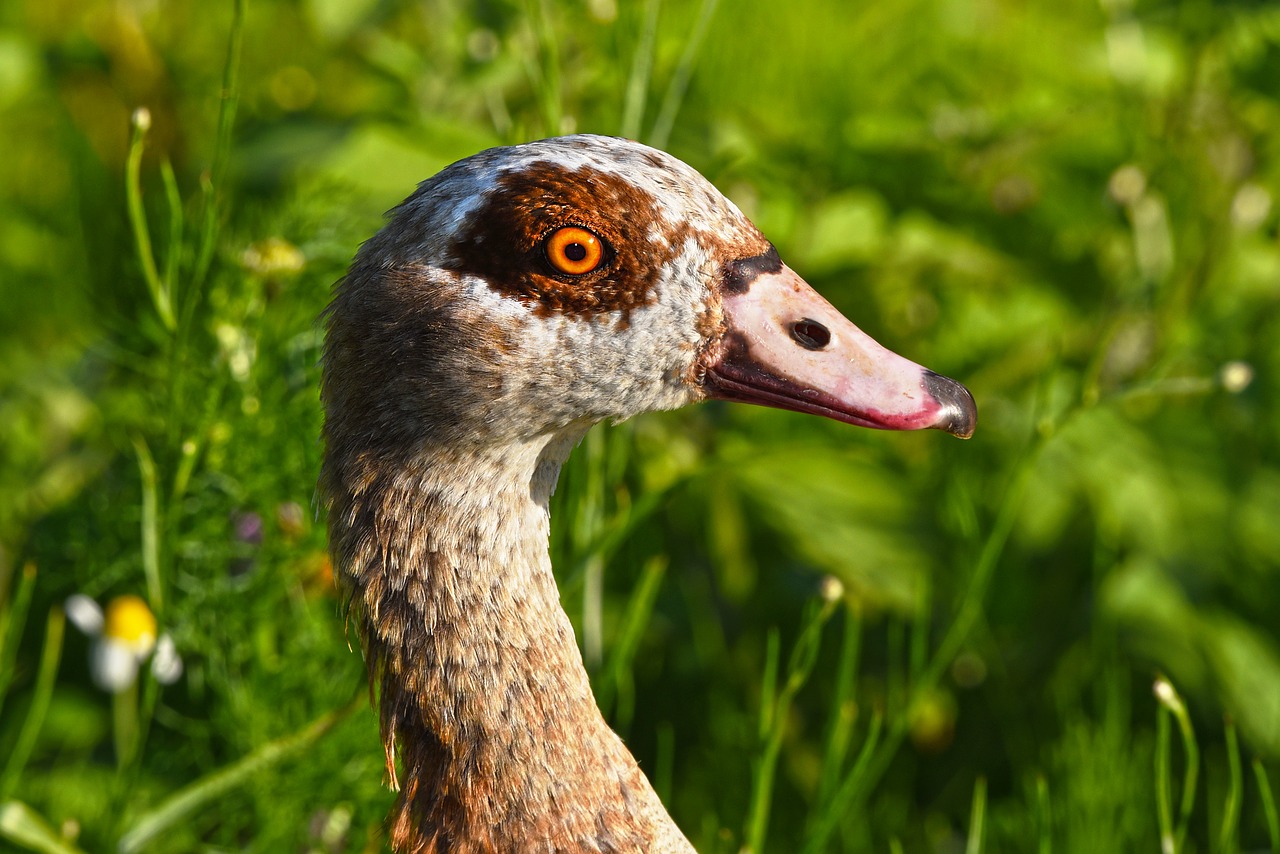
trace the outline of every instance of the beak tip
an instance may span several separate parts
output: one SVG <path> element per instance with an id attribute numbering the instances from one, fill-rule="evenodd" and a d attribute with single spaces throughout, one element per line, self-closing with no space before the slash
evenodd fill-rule
<path id="1" fill-rule="evenodd" d="M 962 439 L 969 439 L 975 431 L 977 419 L 977 406 L 969 390 L 954 380 L 926 370 L 924 381 L 925 388 L 941 406 L 938 420 L 932 425 Z"/>

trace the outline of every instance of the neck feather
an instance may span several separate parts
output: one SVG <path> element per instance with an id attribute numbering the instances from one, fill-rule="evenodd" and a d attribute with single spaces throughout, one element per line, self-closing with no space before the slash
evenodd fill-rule
<path id="1" fill-rule="evenodd" d="M 579 427 L 551 439 L 497 449 L 421 450 L 409 460 L 353 460 L 326 470 L 332 550 L 356 612 L 373 682 L 380 688 L 382 731 L 393 781 L 397 743 L 405 776 L 391 824 L 394 849 L 413 852 L 602 851 L 692 852 L 620 739 L 610 730 L 597 709 L 569 620 L 561 608 L 548 554 L 548 501 L 561 464 L 585 428 Z"/>

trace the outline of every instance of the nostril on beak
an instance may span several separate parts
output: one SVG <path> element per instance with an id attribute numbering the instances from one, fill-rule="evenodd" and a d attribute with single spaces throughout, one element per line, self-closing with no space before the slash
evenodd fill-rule
<path id="1" fill-rule="evenodd" d="M 817 321 L 806 318 L 792 324 L 790 331 L 791 337 L 801 346 L 810 350 L 820 350 L 824 348 L 830 343 L 831 335 L 829 330 L 822 324 Z"/>

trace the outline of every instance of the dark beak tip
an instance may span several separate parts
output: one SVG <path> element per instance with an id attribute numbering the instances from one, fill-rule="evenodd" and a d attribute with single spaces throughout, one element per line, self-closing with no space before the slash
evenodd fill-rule
<path id="1" fill-rule="evenodd" d="M 926 370 L 924 384 L 926 389 L 943 408 L 939 419 L 934 426 L 962 439 L 969 439 L 975 431 L 977 419 L 977 407 L 971 393 L 962 385 L 954 380 Z"/>

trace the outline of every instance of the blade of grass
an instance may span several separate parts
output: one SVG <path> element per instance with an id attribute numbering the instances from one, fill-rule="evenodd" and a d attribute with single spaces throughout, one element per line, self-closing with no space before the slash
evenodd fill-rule
<path id="1" fill-rule="evenodd" d="M 640 135 L 654 59 L 658 17 L 661 0 L 646 0 L 644 21 L 628 79 L 620 132 L 623 137 L 635 139 Z"/>
<path id="2" fill-rule="evenodd" d="M 60 607 L 54 607 L 50 611 L 46 627 L 45 639 L 30 708 L 0 778 L 0 801 L 6 800 L 13 792 L 34 747 L 47 713 L 55 682 L 61 654 L 65 625 L 65 615 Z"/>
<path id="3" fill-rule="evenodd" d="M 81 854 L 81 850 L 62 839 L 50 826 L 47 821 L 23 802 L 14 800 L 0 803 L 0 836 L 22 847 L 47 854 Z"/>
<path id="4" fill-rule="evenodd" d="M 675 746 L 675 734 L 674 727 L 669 723 L 664 723 L 656 729 L 657 743 L 653 782 L 654 789 L 661 802 L 669 803 L 673 789 Z"/>
<path id="5" fill-rule="evenodd" d="M 1019 458 L 1013 463 L 1009 483 L 1002 496 L 994 523 L 986 537 L 973 570 L 968 579 L 955 615 L 932 658 L 913 686 L 901 713 L 892 717 L 888 733 L 872 758 L 867 772 L 855 781 L 861 789 L 848 789 L 848 807 L 858 803 L 885 773 L 909 731 L 910 716 L 904 712 L 932 691 L 960 651 L 982 614 L 983 603 L 992 578 L 1022 509 L 1023 499 L 1034 476 L 1038 459 L 1052 438 L 1068 420 L 1081 410 L 1077 407 L 1062 415 L 1055 424 L 1046 420 L 1036 420 L 1037 430 L 1030 437 Z M 1047 378 L 1036 393 L 1039 400 L 1047 399 Z M 891 698 L 893 673 L 889 673 Z M 1040 411 L 1037 403 L 1032 411 Z"/>
<path id="6" fill-rule="evenodd" d="M 0 709 L 2 709 L 9 685 L 15 674 L 15 664 L 18 647 L 28 616 L 36 579 L 36 568 L 34 563 L 26 562 L 23 567 L 13 598 L 7 603 L 0 614 Z"/>
<path id="7" fill-rule="evenodd" d="M 1243 789 L 1243 777 L 1236 729 L 1232 720 L 1228 718 L 1225 724 L 1225 744 L 1228 762 L 1229 782 L 1219 837 L 1219 850 L 1225 854 L 1231 854 L 1238 850 L 1237 839 Z"/>
<path id="8" fill-rule="evenodd" d="M 762 705 L 761 720 L 762 749 L 755 764 L 752 796 L 745 833 L 747 851 L 762 852 L 766 840 L 776 766 L 793 701 L 811 673 L 820 650 L 822 630 L 833 614 L 839 600 L 835 597 L 825 597 L 809 608 L 799 636 L 789 658 L 785 683 L 774 699 L 766 694 L 766 699 L 773 699 L 771 710 Z M 770 667 L 766 668 L 767 677 L 777 670 L 777 632 L 770 634 Z"/>
<path id="9" fill-rule="evenodd" d="M 567 575 L 562 588 L 562 595 L 574 591 L 579 584 L 584 584 L 589 561 L 597 554 L 602 561 L 607 562 L 641 524 L 663 506 L 673 489 L 686 479 L 678 479 L 672 483 L 643 493 L 627 509 L 624 515 L 601 527 L 599 533 L 579 551 L 583 556 Z"/>
<path id="10" fill-rule="evenodd" d="M 640 580 L 632 592 L 619 636 L 613 648 L 600 683 L 596 690 L 597 701 L 602 709 L 607 709 L 615 696 L 620 683 L 627 678 L 645 630 L 651 618 L 653 609 L 667 566 L 667 556 L 659 555 L 650 559 L 644 567 Z"/>
<path id="11" fill-rule="evenodd" d="M 772 719 L 775 709 L 775 697 L 777 690 L 777 678 L 780 656 L 780 638 L 776 627 L 769 631 L 766 642 L 766 657 L 762 680 L 761 704 L 760 719 L 758 729 L 758 737 L 763 743 L 772 727 Z"/>
<path id="12" fill-rule="evenodd" d="M 855 761 L 840 788 L 831 800 L 814 832 L 810 834 L 804 849 L 804 854 L 816 854 L 826 849 L 827 843 L 840 821 L 856 803 L 862 791 L 874 757 L 881 743 L 880 739 L 883 728 L 883 714 L 877 710 L 872 716 L 866 737 Z"/>
<path id="13" fill-rule="evenodd" d="M 759 842 L 767 829 L 767 805 L 771 797 L 772 770 L 769 766 L 768 746 L 778 706 L 777 678 L 780 655 L 780 637 L 776 627 L 769 631 L 766 644 L 766 658 L 762 686 L 758 737 L 764 748 L 753 764 L 753 784 L 751 801 L 744 830 L 744 852 L 760 852 Z"/>
<path id="14" fill-rule="evenodd" d="M 1048 783 L 1042 773 L 1036 776 L 1036 821 L 1038 833 L 1038 854 L 1051 854 L 1052 848 L 1052 815 Z"/>
<path id="15" fill-rule="evenodd" d="M 239 75 L 244 38 L 244 26 L 248 0 L 233 0 L 233 16 L 229 34 L 226 60 L 224 64 L 215 147 L 211 170 L 211 179 L 216 190 L 220 186 L 226 170 L 231 148 L 231 139 L 239 98 Z"/>
<path id="16" fill-rule="evenodd" d="M 665 96 L 650 139 L 652 146 L 665 149 L 688 87 L 694 65 L 719 0 L 703 0 L 695 26 L 690 35 Z"/>
<path id="17" fill-rule="evenodd" d="M 221 189 L 231 147 L 231 138 L 239 97 L 239 72 L 244 36 L 244 24 L 247 0 L 234 0 L 233 13 L 219 99 L 219 110 L 214 150 L 210 169 L 207 175 L 202 177 L 203 203 L 197 259 L 191 280 L 193 284 L 186 301 L 187 305 L 193 305 L 195 296 L 206 277 L 213 257 L 218 235 L 218 193 Z"/>
<path id="18" fill-rule="evenodd" d="M 113 833 L 120 834 L 129 815 L 127 809 L 143 773 L 143 760 L 146 753 L 146 743 L 160 693 L 160 685 L 148 667 L 144 667 L 136 680 L 124 690 L 112 695 L 112 724 L 117 756 L 117 784 L 114 795 L 114 813 L 117 817 Z"/>
<path id="19" fill-rule="evenodd" d="M 169 230 L 163 282 L 166 292 L 173 295 L 179 279 L 184 221 L 182 201 L 174 171 L 170 161 L 167 157 L 162 160 L 160 168 L 169 212 Z"/>
<path id="20" fill-rule="evenodd" d="M 1157 738 L 1155 760 L 1155 783 L 1158 824 L 1163 854 L 1176 854 L 1176 837 L 1173 824 L 1172 785 L 1169 778 L 1170 768 L 1170 714 L 1166 706 L 1160 705 L 1157 711 Z"/>
<path id="21" fill-rule="evenodd" d="M 116 756 L 118 770 L 124 772 L 132 767 L 140 752 L 140 733 L 138 699 L 138 684 L 136 679 L 127 687 L 112 694 L 112 721 L 113 743 Z"/>
<path id="22" fill-rule="evenodd" d="M 1280 813 L 1277 809 L 1265 767 L 1259 759 L 1255 758 L 1251 762 L 1258 785 L 1268 832 L 1272 854 L 1280 854 Z"/>
<path id="23" fill-rule="evenodd" d="M 946 669 L 958 654 L 980 616 L 987 589 L 1022 507 L 1022 500 L 1031 481 L 1039 454 L 1044 448 L 1047 436 L 1043 435 L 1032 443 L 1021 460 L 1016 464 L 1010 485 L 1004 495 L 994 523 L 984 543 L 956 614 L 932 658 L 911 691 L 911 695 L 903 708 L 909 709 L 917 699 L 926 696 L 936 686 Z M 908 732 L 910 718 L 906 713 L 893 716 L 891 726 L 864 781 L 867 787 L 873 786 L 884 774 Z M 855 800 L 865 796 L 863 792 L 856 794 Z"/>
<path id="24" fill-rule="evenodd" d="M 1185 757 L 1183 784 L 1177 829 L 1177 846 L 1179 851 L 1183 850 L 1196 797 L 1196 788 L 1199 766 L 1199 749 L 1190 717 L 1185 705 L 1179 697 L 1179 702 L 1173 711 L 1182 737 Z"/>
<path id="25" fill-rule="evenodd" d="M 1199 751 L 1188 712 L 1182 699 L 1168 680 L 1162 676 L 1157 678 L 1153 689 L 1161 710 L 1158 721 L 1157 778 L 1158 805 L 1163 849 L 1167 854 L 1176 854 L 1182 850 L 1195 800 L 1199 763 Z M 1177 722 L 1183 743 L 1185 757 L 1182 789 L 1176 827 L 1172 826 L 1172 785 L 1170 779 L 1170 739 L 1168 719 L 1170 713 Z"/>
<path id="26" fill-rule="evenodd" d="M 981 854 L 987 796 L 987 782 L 985 776 L 979 776 L 975 783 L 971 809 L 970 827 L 965 850 L 965 854 Z"/>
<path id="27" fill-rule="evenodd" d="M 857 706 L 853 698 L 854 680 L 859 664 L 862 621 L 857 606 L 851 602 L 846 606 L 840 657 L 838 662 L 821 778 L 811 822 L 815 820 L 832 797 L 839 780 L 857 717 Z"/>
<path id="28" fill-rule="evenodd" d="M 190 296 L 191 288 L 180 294 L 178 290 L 184 253 L 183 238 L 185 223 L 182 200 L 174 171 L 170 161 L 167 157 L 162 160 L 160 169 L 169 213 L 169 229 L 163 285 L 170 299 L 170 304 L 178 307 L 177 327 L 169 346 L 167 371 L 169 411 L 165 420 L 167 430 L 166 443 L 177 446 L 184 422 L 182 415 L 185 385 L 190 378 L 182 363 L 188 344 L 195 301 L 183 295 Z"/>
<path id="29" fill-rule="evenodd" d="M 1044 447 L 1042 442 L 1036 444 L 1020 462 L 1002 502 L 996 519 L 981 551 L 970 580 L 965 589 L 964 597 L 933 658 L 921 677 L 917 693 L 932 690 L 960 651 L 980 613 L 997 564 L 1021 511 L 1023 498 L 1033 477 L 1039 452 Z"/>
<path id="30" fill-rule="evenodd" d="M 196 781 L 175 793 L 138 818 L 120 840 L 118 847 L 119 854 L 131 854 L 140 850 L 171 827 L 206 805 L 247 782 L 264 770 L 305 750 L 359 708 L 367 704 L 368 700 L 363 690 L 346 705 L 324 715 L 300 731 L 268 743 L 228 766 Z"/>
<path id="31" fill-rule="evenodd" d="M 542 112 L 547 135 L 554 136 L 563 133 L 563 101 L 559 63 L 559 47 L 552 20 L 551 6 L 548 0 L 530 0 L 526 13 L 534 25 L 540 63 L 536 66 L 537 74 L 535 78 L 537 96 Z"/>
<path id="32" fill-rule="evenodd" d="M 643 491 L 621 512 L 607 524 L 599 526 L 599 533 L 583 545 L 574 545 L 575 553 L 582 555 L 564 577 L 561 587 L 562 596 L 568 596 L 576 592 L 585 582 L 587 563 L 597 553 L 606 564 L 642 523 L 669 504 L 670 496 L 677 489 L 701 478 L 732 470 L 743 462 L 738 456 L 724 456 L 703 461 L 666 482 Z M 618 425 L 609 432 L 615 433 L 627 425 Z"/>
<path id="33" fill-rule="evenodd" d="M 197 422 L 199 426 L 179 443 L 179 456 L 175 469 L 171 491 L 168 500 L 169 506 L 178 506 L 185 494 L 201 452 L 208 443 L 211 426 L 216 420 L 217 409 L 222 396 L 222 380 L 209 383 L 206 393 L 202 414 Z"/>
<path id="34" fill-rule="evenodd" d="M 141 554 L 151 608 L 159 616 L 163 616 L 164 601 L 160 573 L 158 479 L 156 465 L 145 440 L 140 436 L 133 436 L 133 442 L 138 462 L 142 488 L 141 525 Z"/>
<path id="35" fill-rule="evenodd" d="M 176 328 L 176 322 L 168 288 L 161 278 L 156 264 L 142 198 L 140 172 L 146 134 L 151 124 L 151 117 L 147 108 L 138 108 L 132 115 L 132 136 L 126 163 L 126 197 L 128 216 L 142 273 L 155 309 L 166 330 L 172 333 Z"/>

